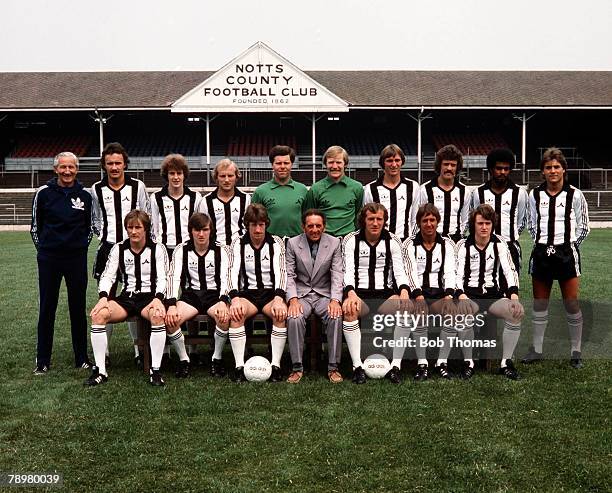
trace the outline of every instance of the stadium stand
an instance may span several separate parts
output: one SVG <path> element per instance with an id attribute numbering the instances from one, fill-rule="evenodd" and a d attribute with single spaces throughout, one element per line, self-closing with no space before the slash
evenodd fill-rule
<path id="1" fill-rule="evenodd" d="M 493 133 L 471 133 L 467 134 L 451 133 L 442 133 L 431 136 L 436 150 L 448 144 L 453 144 L 459 148 L 464 155 L 487 155 L 493 149 L 501 147 L 508 147 L 507 143 L 499 134 Z"/>
<path id="2" fill-rule="evenodd" d="M 86 136 L 67 135 L 59 136 L 39 136 L 23 135 L 18 141 L 12 153 L 10 153 L 10 157 L 15 158 L 38 158 L 53 157 L 64 150 L 69 149 L 78 156 L 85 156 L 93 141 L 92 137 Z"/>

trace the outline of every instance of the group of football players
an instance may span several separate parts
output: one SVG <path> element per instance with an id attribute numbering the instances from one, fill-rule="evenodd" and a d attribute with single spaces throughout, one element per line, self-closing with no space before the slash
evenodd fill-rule
<path id="1" fill-rule="evenodd" d="M 99 161 L 105 176 L 87 192 L 76 179 L 79 158 L 67 151 L 56 156 L 54 166 L 57 176 L 37 191 L 33 205 L 32 236 L 38 251 L 40 302 L 36 374 L 45 374 L 50 368 L 54 316 L 62 276 L 67 284 L 76 366 L 93 370 L 85 385 L 95 386 L 108 381 L 110 325 L 138 315 L 150 321 L 151 385 L 165 385 L 160 369 L 168 341 L 179 357 L 175 376 L 185 378 L 198 355 L 196 347 L 186 347 L 181 326 L 201 313 L 215 324 L 211 374 L 222 378 L 226 373 L 222 352 L 229 338 L 234 361 L 233 380 L 245 381 L 246 322 L 260 312 L 271 320 L 271 381 L 282 381 L 281 358 L 288 338 L 292 367 L 286 381 L 297 384 L 303 376 L 302 356 L 306 321 L 312 312 L 321 318 L 326 328 L 328 345 L 328 378 L 333 384 L 344 381 L 339 366 L 343 334 L 352 362 L 354 383 L 365 383 L 360 323 L 368 312 L 456 315 L 476 314 L 485 310 L 504 321 L 499 373 L 512 380 L 520 378 L 512 359 L 519 338 L 524 309 L 518 299 L 521 258 L 519 235 L 526 226 L 535 242 L 528 268 L 533 280 L 533 344 L 522 362 L 541 361 L 551 287 L 557 279 L 564 299 L 571 344 L 570 364 L 581 368 L 582 315 L 577 297 L 581 270 L 579 246 L 589 232 L 587 204 L 582 193 L 567 182 L 567 163 L 561 151 L 552 147 L 543 154 L 540 166 L 545 181 L 528 193 L 509 178 L 516 161 L 510 149 L 495 149 L 486 157 L 490 180 L 471 191 L 459 179 L 464 160 L 458 148 L 449 144 L 435 153 L 435 178 L 421 185 L 400 174 L 406 157 L 398 145 L 388 144 L 380 154 L 381 177 L 365 186 L 345 175 L 350 158 L 344 148 L 332 145 L 322 157 L 328 175 L 308 188 L 290 177 L 296 153 L 289 146 L 274 146 L 269 155 L 273 177 L 250 195 L 236 188 L 241 172 L 230 158 L 219 161 L 212 172 L 217 188 L 205 197 L 187 187 L 189 168 L 183 155 L 171 154 L 162 161 L 163 188 L 148 197 L 143 182 L 125 174 L 130 159 L 122 145 L 113 142 L 106 146 Z M 405 339 L 414 338 L 417 361 L 415 380 L 427 380 L 430 375 L 427 356 L 428 325 L 398 322 L 393 329 L 394 349 L 388 380 L 400 384 Z M 442 327 L 434 373 L 445 379 L 452 378 L 448 365 L 452 337 L 462 339 L 463 362 L 458 376 L 469 380 L 475 371 L 472 347 L 474 327 Z M 91 344 L 96 364 L 88 362 L 85 330 L 86 251 L 93 232 L 101 237 L 93 273 L 98 282 L 99 300 L 91 311 Z M 137 364 L 142 364 L 133 325 L 130 329 Z"/>

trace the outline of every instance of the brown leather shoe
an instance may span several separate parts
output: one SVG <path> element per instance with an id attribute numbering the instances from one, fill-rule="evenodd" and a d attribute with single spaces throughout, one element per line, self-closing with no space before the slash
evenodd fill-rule
<path id="1" fill-rule="evenodd" d="M 328 377 L 330 382 L 335 384 L 343 382 L 343 378 L 340 372 L 336 369 L 328 371 Z"/>
<path id="2" fill-rule="evenodd" d="M 294 384 L 296 384 L 300 382 L 303 376 L 303 372 L 301 371 L 292 371 L 288 377 L 287 382 Z"/>

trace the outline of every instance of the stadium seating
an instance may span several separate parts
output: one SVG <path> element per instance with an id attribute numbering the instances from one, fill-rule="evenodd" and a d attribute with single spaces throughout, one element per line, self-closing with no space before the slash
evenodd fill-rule
<path id="1" fill-rule="evenodd" d="M 24 136 L 19 139 L 10 157 L 17 158 L 37 158 L 54 157 L 61 151 L 69 150 L 79 156 L 85 156 L 92 143 L 92 138 L 88 136 L 79 136 L 69 135 L 67 136 Z"/>
<path id="2" fill-rule="evenodd" d="M 471 133 L 467 134 L 453 133 L 441 133 L 433 135 L 432 139 L 437 150 L 448 144 L 453 144 L 458 147 L 461 152 L 465 155 L 486 155 L 493 149 L 501 147 L 509 147 L 501 136 L 495 133 Z"/>

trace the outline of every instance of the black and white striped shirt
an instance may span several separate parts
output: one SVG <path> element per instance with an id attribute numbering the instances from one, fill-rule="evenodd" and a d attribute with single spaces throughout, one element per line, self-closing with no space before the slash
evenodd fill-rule
<path id="1" fill-rule="evenodd" d="M 344 274 L 344 295 L 354 289 L 381 290 L 392 290 L 398 294 L 403 289 L 407 289 L 409 293 L 418 288 L 414 274 L 414 265 L 406 265 L 406 260 L 403 255 L 401 240 L 384 228 L 378 242 L 372 246 L 365 238 L 365 233 L 360 230 L 351 233 L 344 237 L 342 245 Z"/>
<path id="2" fill-rule="evenodd" d="M 507 189 L 502 193 L 495 193 L 491 188 L 491 182 L 489 181 L 480 186 L 472 192 L 471 198 L 472 198 L 471 208 L 474 209 L 483 204 L 488 204 L 493 207 L 497 215 L 498 221 L 494 228 L 494 233 L 500 236 L 506 241 L 518 241 L 519 237 L 527 222 L 527 203 L 528 199 L 527 192 L 522 188 L 510 181 Z"/>
<path id="3" fill-rule="evenodd" d="M 470 204 L 469 193 L 465 185 L 456 180 L 452 189 L 448 191 L 441 189 L 437 182 L 437 178 L 435 178 L 423 184 L 420 188 L 420 196 L 419 205 L 430 203 L 434 204 L 439 210 L 441 217 L 437 230 L 442 236 L 450 236 L 456 238 L 460 237 L 468 228 L 469 208 Z"/>
<path id="4" fill-rule="evenodd" d="M 119 190 L 115 190 L 110 187 L 106 175 L 102 180 L 95 183 L 91 189 L 93 200 L 94 219 L 97 231 L 100 231 L 100 240 L 104 242 L 117 243 L 128 237 L 123 222 L 126 215 L 135 208 L 150 214 L 150 206 L 145 186 L 143 182 L 125 175 L 125 183 Z"/>
<path id="5" fill-rule="evenodd" d="M 277 236 L 267 233 L 262 246 L 258 249 L 253 246 L 248 233 L 242 237 L 235 239 L 232 243 L 230 249 L 230 272 L 228 280 L 228 293 L 231 299 L 238 296 L 241 291 L 252 290 L 274 289 L 276 295 L 285 298 L 287 280 L 284 242 Z"/>
<path id="6" fill-rule="evenodd" d="M 175 199 L 168 194 L 168 186 L 166 185 L 161 190 L 151 194 L 151 218 L 152 224 L 151 233 L 153 241 L 160 243 L 171 249 L 175 248 L 179 244 L 185 241 L 189 238 L 188 231 L 188 220 L 197 208 L 202 198 L 199 193 L 191 190 L 185 186 L 183 195 L 179 198 Z"/>
<path id="7" fill-rule="evenodd" d="M 395 234 L 402 239 L 408 238 L 415 229 L 416 223 L 416 215 L 419 205 L 419 194 L 420 188 L 417 182 L 406 177 L 402 177 L 398 185 L 393 189 L 389 188 L 383 184 L 384 176 L 364 186 L 364 193 L 363 204 L 372 203 L 380 203 L 385 206 L 389 214 L 389 220 L 386 226 L 390 232 Z"/>
<path id="8" fill-rule="evenodd" d="M 153 293 L 160 299 L 164 301 L 167 281 L 168 259 L 166 249 L 162 246 L 149 241 L 140 253 L 136 254 L 130 249 L 130 240 L 128 239 L 116 244 L 112 248 L 98 287 L 100 297 L 107 297 L 118 275 L 124 286 L 124 292 L 135 293 Z"/>
<path id="9" fill-rule="evenodd" d="M 435 242 L 430 251 L 424 247 L 422 234 L 418 232 L 414 239 L 408 239 L 404 242 L 403 247 L 405 256 L 409 256 L 411 260 L 415 264 L 416 268 L 417 283 L 424 295 L 434 292 L 444 292 L 445 295 L 453 295 L 456 287 L 456 271 L 455 245 L 449 238 L 443 238 L 440 234 L 436 234 Z"/>
<path id="10" fill-rule="evenodd" d="M 530 192 L 528 209 L 529 213 L 528 224 L 530 233 L 536 244 L 553 245 L 574 244 L 578 247 L 589 233 L 589 222 L 587 201 L 580 190 L 566 182 L 561 191 L 552 197 L 546 190 L 546 183 L 541 184 Z"/>
<path id="11" fill-rule="evenodd" d="M 212 219 L 215 226 L 216 236 L 216 241 L 223 244 L 231 244 L 233 240 L 245 234 L 246 230 L 243 222 L 243 218 L 246 208 L 251 204 L 251 196 L 235 188 L 235 194 L 231 200 L 227 202 L 222 201 L 218 196 L 218 189 L 206 195 L 200 204 L 198 211 L 206 214 Z"/>
<path id="12" fill-rule="evenodd" d="M 470 290 L 478 290 L 484 294 L 492 290 L 499 291 L 499 274 L 501 269 L 506 279 L 508 287 L 507 294 L 518 294 L 519 278 L 506 243 L 500 236 L 492 234 L 489 242 L 484 249 L 478 248 L 472 236 L 459 241 L 456 248 L 457 265 L 456 270 L 456 279 L 457 295 Z"/>
<path id="13" fill-rule="evenodd" d="M 177 246 L 173 253 L 168 276 L 168 284 L 166 294 L 169 304 L 173 304 L 178 298 L 179 290 L 189 289 L 198 290 L 218 291 L 221 295 L 226 294 L 229 263 L 229 257 L 226 245 L 212 245 L 202 256 L 197 253 L 191 239 Z"/>

